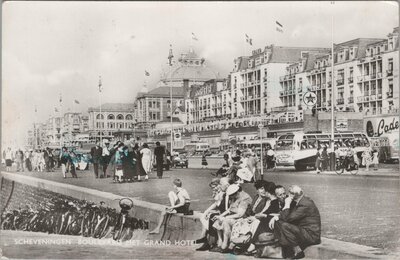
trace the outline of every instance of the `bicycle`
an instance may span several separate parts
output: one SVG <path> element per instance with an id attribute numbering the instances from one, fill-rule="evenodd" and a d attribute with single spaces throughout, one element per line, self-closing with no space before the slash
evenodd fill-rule
<path id="1" fill-rule="evenodd" d="M 123 198 L 119 200 L 119 205 L 121 208 L 121 210 L 117 218 L 117 219 L 116 223 L 112 232 L 113 234 L 113 239 L 119 241 L 121 240 L 126 233 L 127 228 L 130 221 L 127 221 L 129 215 L 129 211 L 133 206 L 133 202 L 131 199 L 127 198 Z"/>
<path id="2" fill-rule="evenodd" d="M 356 175 L 358 172 L 359 167 L 357 163 L 352 160 L 346 165 L 345 164 L 345 160 L 349 158 L 346 158 L 341 157 L 336 159 L 335 172 L 339 175 L 341 175 L 344 171 L 345 170 L 353 175 Z"/>

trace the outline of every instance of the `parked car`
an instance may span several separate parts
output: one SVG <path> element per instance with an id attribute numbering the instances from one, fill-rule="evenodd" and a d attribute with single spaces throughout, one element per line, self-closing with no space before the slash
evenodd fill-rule
<path id="1" fill-rule="evenodd" d="M 175 168 L 179 167 L 184 168 L 184 167 L 188 168 L 188 159 L 185 154 L 180 154 L 175 156 L 174 155 L 173 161 L 173 165 Z"/>

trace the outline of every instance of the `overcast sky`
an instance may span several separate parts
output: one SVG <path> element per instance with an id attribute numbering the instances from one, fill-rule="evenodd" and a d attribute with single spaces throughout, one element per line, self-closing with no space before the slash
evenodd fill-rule
<path id="1" fill-rule="evenodd" d="M 70 109 L 87 111 L 88 106 L 98 106 L 98 76 L 102 76 L 103 88 L 103 102 L 133 102 L 137 92 L 141 89 L 145 80 L 150 90 L 157 83 L 163 68 L 167 69 L 168 45 L 172 44 L 175 57 L 189 49 L 192 31 L 199 40 L 193 42 L 195 51 L 206 59 L 206 63 L 224 78 L 232 69 L 234 57 L 250 54 L 252 49 L 262 48 L 270 44 L 289 46 L 331 47 L 331 15 L 335 16 L 334 31 L 334 42 L 338 43 L 360 37 L 385 38 L 399 22 L 397 2 L 337 2 L 333 5 L 329 2 L 322 2 L 153 2 L 3 2 L 2 33 L 2 115 L 3 141 L 24 137 L 28 126 L 34 121 L 42 122 L 54 113 L 54 107 L 59 105 L 59 95 L 62 95 L 64 112 Z M 284 33 L 276 32 L 275 20 L 283 25 Z M 245 43 L 245 33 L 253 39 L 253 47 Z M 75 99 L 81 104 L 72 107 Z M 151 74 L 145 78 L 145 69 Z"/>

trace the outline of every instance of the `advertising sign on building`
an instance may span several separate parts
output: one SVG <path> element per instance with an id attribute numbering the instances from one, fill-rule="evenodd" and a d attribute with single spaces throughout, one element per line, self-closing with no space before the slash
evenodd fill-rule
<path id="1" fill-rule="evenodd" d="M 346 118 L 337 118 L 336 121 L 336 130 L 339 131 L 347 131 L 348 129 L 348 119 Z"/>
<path id="2" fill-rule="evenodd" d="M 381 117 L 369 118 L 364 120 L 366 129 L 365 127 L 366 132 L 369 137 L 378 136 L 378 137 L 383 135 L 388 134 L 399 131 L 399 117 L 397 116 L 388 116 L 386 117 Z"/>

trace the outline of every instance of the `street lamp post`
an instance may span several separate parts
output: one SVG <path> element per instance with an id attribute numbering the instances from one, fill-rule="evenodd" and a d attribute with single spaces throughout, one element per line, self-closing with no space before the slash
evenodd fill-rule
<path id="1" fill-rule="evenodd" d="M 335 160 L 334 141 L 334 134 L 335 130 L 334 125 L 334 111 L 335 105 L 334 107 L 335 101 L 335 94 L 334 73 L 334 24 L 334 17 L 332 14 L 332 35 L 331 56 L 331 86 L 332 90 L 331 105 L 331 148 L 330 165 L 330 169 L 331 171 L 335 170 Z"/>
<path id="2" fill-rule="evenodd" d="M 170 114 L 171 132 L 171 145 L 170 149 L 171 155 L 172 157 L 173 151 L 173 120 L 172 115 L 173 117 L 172 99 L 172 85 L 170 81 Z M 174 57 L 172 51 L 172 45 L 170 45 L 169 55 L 168 58 L 169 62 L 168 62 L 171 72 L 172 66 L 172 58 Z"/>

